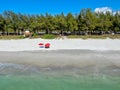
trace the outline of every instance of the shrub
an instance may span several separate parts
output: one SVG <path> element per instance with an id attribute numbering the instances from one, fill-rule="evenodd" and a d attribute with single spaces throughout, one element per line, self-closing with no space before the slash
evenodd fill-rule
<path id="1" fill-rule="evenodd" d="M 44 39 L 52 39 L 56 38 L 56 36 L 51 34 L 46 34 L 41 37 Z"/>

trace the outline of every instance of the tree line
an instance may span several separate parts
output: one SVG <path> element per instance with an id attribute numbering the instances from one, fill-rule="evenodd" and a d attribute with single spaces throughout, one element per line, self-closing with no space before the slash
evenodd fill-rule
<path id="1" fill-rule="evenodd" d="M 5 11 L 1 14 L 0 15 L 0 35 L 9 35 L 13 34 L 15 35 L 19 35 L 23 34 L 25 30 L 29 30 L 34 33 L 37 34 L 57 34 L 59 33 L 68 35 L 69 34 L 80 35 L 91 34 L 91 35 L 95 34 L 102 35 L 100 34 L 113 33 L 120 33 L 120 14 L 117 12 L 114 14 L 110 12 L 106 12 L 106 13 L 101 12 L 95 13 L 97 12 L 92 12 L 91 9 L 82 9 L 79 14 L 72 15 L 74 14 L 70 13 L 66 14 L 68 15 L 64 15 L 64 13 L 59 14 L 55 15 L 53 15 L 46 13 L 44 16 L 43 14 L 29 15 L 18 13 L 17 14 L 12 11 Z"/>

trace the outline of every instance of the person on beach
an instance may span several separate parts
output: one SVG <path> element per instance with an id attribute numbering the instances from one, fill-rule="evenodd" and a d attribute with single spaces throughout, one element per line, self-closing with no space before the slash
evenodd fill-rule
<path id="1" fill-rule="evenodd" d="M 63 33 L 61 32 L 59 32 L 59 35 L 57 39 L 59 40 L 60 39 L 64 39 Z"/>
<path id="2" fill-rule="evenodd" d="M 59 33 L 58 39 L 64 39 L 64 37 L 60 34 Z"/>

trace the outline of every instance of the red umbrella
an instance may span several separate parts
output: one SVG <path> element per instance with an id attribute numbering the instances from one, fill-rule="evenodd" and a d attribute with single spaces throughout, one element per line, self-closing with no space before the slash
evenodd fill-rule
<path id="1" fill-rule="evenodd" d="M 42 43 L 37 44 L 39 45 L 39 48 L 44 48 L 44 44 Z"/>
<path id="2" fill-rule="evenodd" d="M 45 45 L 43 43 L 39 43 L 38 45 Z"/>

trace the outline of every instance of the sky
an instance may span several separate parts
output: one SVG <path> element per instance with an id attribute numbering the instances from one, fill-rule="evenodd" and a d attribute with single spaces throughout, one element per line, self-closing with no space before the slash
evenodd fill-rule
<path id="1" fill-rule="evenodd" d="M 82 10 L 81 9 L 87 8 L 91 8 L 92 10 L 93 11 L 98 10 L 96 11 L 102 10 L 106 10 L 108 9 L 114 11 L 120 10 L 120 5 L 119 7 L 120 1 L 120 0 L 0 0 L 0 13 L 3 13 L 5 11 L 12 11 L 16 13 L 29 14 L 45 14 L 46 12 L 50 14 L 60 14 L 62 11 L 65 15 L 66 14 L 70 12 L 74 14 L 78 13 Z"/>

